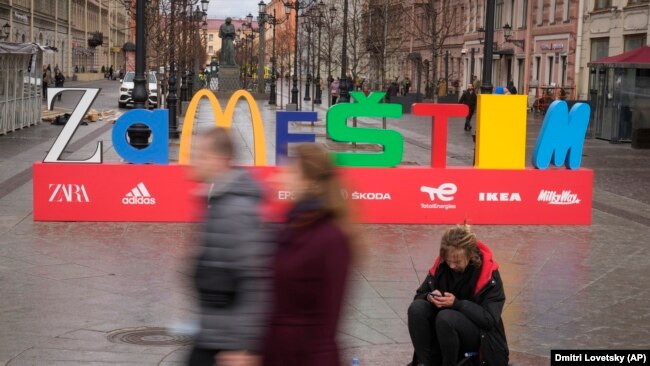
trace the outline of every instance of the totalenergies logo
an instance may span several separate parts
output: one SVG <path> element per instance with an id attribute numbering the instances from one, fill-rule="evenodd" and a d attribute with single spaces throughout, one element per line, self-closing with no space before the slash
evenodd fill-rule
<path id="1" fill-rule="evenodd" d="M 327 111 L 326 126 L 329 135 L 338 142 L 379 144 L 383 147 L 381 153 L 333 152 L 336 163 L 342 166 L 393 167 L 401 163 L 404 149 L 404 138 L 398 131 L 373 128 L 357 128 L 348 126 L 347 121 L 353 117 L 371 117 L 402 118 L 402 107 L 397 104 L 380 103 L 385 93 L 375 92 L 367 96 L 360 92 L 351 92 L 353 102 L 334 105 Z M 525 169 L 526 117 L 527 95 L 489 95 L 483 94 L 479 96 L 475 167 L 493 169 Z M 579 169 L 583 146 L 590 115 L 590 106 L 579 102 L 569 111 L 565 101 L 554 101 L 547 112 L 534 150 L 532 164 L 539 169 L 547 169 L 551 163 L 557 166 L 564 165 L 569 169 Z M 130 111 L 122 115 L 116 122 L 112 132 L 113 147 L 126 162 L 143 164 L 148 163 L 169 164 L 168 135 L 168 110 L 147 111 L 139 109 Z M 243 90 L 236 91 L 230 98 L 224 111 L 213 91 L 202 89 L 196 93 L 189 105 L 183 126 L 178 160 L 180 164 L 189 164 L 194 121 L 199 102 L 203 98 L 207 98 L 212 108 L 216 126 L 230 128 L 237 102 L 242 98 L 248 103 L 252 121 L 254 145 L 254 166 L 267 166 L 264 126 L 258 106 L 251 94 Z M 99 93 L 99 89 L 52 88 L 48 96 L 48 104 L 51 108 L 55 95 L 66 90 L 85 91 L 81 100 L 45 158 L 43 162 L 72 163 L 102 163 L 102 143 L 98 142 L 97 148 L 93 156 L 85 160 L 67 161 L 59 158 L 72 138 L 83 117 Z M 467 106 L 455 104 L 415 104 L 412 111 L 415 115 L 432 117 L 431 164 L 432 168 L 446 168 L 447 126 L 449 117 L 465 117 L 468 112 Z M 289 133 L 289 122 L 316 122 L 317 112 L 276 112 L 276 157 L 286 156 L 288 143 L 316 141 L 313 133 Z M 136 123 L 146 124 L 152 131 L 153 139 L 148 147 L 139 150 L 132 147 L 127 140 L 127 128 Z"/>

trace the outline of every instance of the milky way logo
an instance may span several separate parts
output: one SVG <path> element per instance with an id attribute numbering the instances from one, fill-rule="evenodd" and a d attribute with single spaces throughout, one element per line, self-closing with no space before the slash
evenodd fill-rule
<path id="1" fill-rule="evenodd" d="M 578 196 L 578 194 L 574 194 L 569 190 L 565 190 L 560 193 L 556 191 L 545 190 L 541 190 L 538 198 L 538 202 L 545 202 L 552 205 L 568 205 L 579 204 L 581 201 Z"/>

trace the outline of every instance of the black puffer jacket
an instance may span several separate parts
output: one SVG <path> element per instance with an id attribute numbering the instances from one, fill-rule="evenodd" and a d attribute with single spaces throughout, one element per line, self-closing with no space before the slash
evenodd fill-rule
<path id="1" fill-rule="evenodd" d="M 265 330 L 270 299 L 270 289 L 269 266 L 274 247 L 271 235 L 261 222 L 259 211 L 260 203 L 262 198 L 261 189 L 245 170 L 234 169 L 213 186 L 208 198 L 209 206 L 203 228 L 200 252 L 196 261 L 195 282 L 200 299 L 201 313 L 201 329 L 196 341 L 197 345 L 205 348 L 217 350 L 259 350 L 261 338 Z"/>
<path id="2" fill-rule="evenodd" d="M 478 244 L 482 257 L 481 271 L 477 283 L 472 300 L 457 300 L 454 306 L 454 310 L 458 310 L 470 319 L 474 324 L 480 328 L 481 342 L 479 353 L 481 365 L 498 366 L 507 366 L 509 361 L 509 354 L 504 327 L 501 316 L 505 301 L 505 294 L 502 281 L 498 269 L 498 265 L 493 259 L 492 253 L 489 248 L 479 241 Z M 416 291 L 415 299 L 426 299 L 427 294 L 439 288 L 437 281 L 440 275 L 439 267 L 440 261 L 438 257 L 421 286 Z"/>

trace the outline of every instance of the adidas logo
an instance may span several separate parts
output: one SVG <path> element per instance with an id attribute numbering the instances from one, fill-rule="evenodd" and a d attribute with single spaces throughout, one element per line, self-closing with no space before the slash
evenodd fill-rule
<path id="1" fill-rule="evenodd" d="M 129 192 L 125 196 L 122 200 L 123 205 L 156 205 L 156 199 L 152 197 L 142 181 Z"/>

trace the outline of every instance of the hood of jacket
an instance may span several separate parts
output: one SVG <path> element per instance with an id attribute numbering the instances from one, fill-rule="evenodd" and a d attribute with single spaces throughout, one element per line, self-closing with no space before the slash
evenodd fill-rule
<path id="1" fill-rule="evenodd" d="M 213 182 L 208 194 L 208 201 L 222 196 L 226 194 L 231 195 L 247 196 L 251 197 L 260 198 L 262 197 L 262 190 L 260 186 L 250 175 L 246 169 L 240 168 L 233 168 L 223 176 Z"/>
<path id="2" fill-rule="evenodd" d="M 498 263 L 494 261 L 492 252 L 487 246 L 480 241 L 477 241 L 477 245 L 482 256 L 481 270 L 476 286 L 474 290 L 474 295 L 478 294 L 484 286 L 488 284 L 492 276 L 492 273 L 499 269 Z M 436 276 L 435 275 L 441 262 L 440 256 L 438 256 L 429 271 L 432 276 Z"/>

